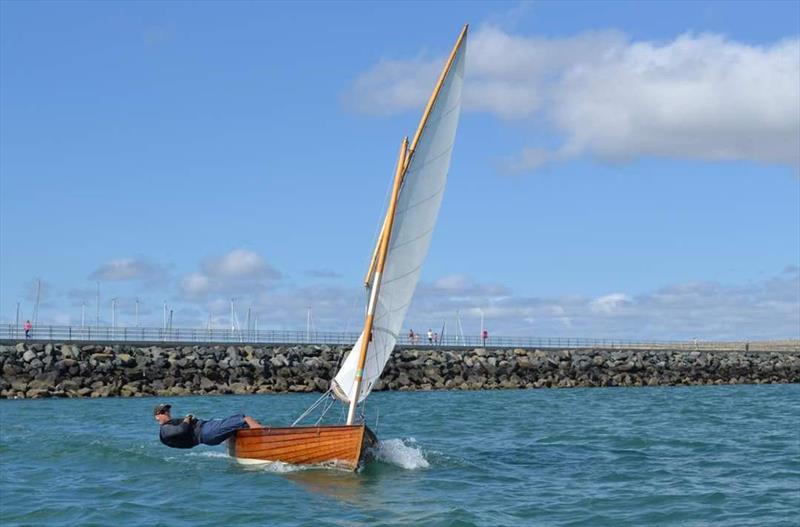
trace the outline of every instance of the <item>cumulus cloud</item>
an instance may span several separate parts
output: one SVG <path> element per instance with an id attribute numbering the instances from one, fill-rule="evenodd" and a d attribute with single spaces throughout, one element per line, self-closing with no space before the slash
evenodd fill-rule
<path id="1" fill-rule="evenodd" d="M 462 274 L 452 274 L 440 278 L 429 284 L 424 283 L 419 285 L 423 295 L 428 294 L 435 296 L 445 294 L 462 299 L 476 297 L 502 297 L 510 294 L 510 290 L 506 287 L 500 284 L 489 283 L 483 284 L 477 282 L 469 276 Z"/>
<path id="2" fill-rule="evenodd" d="M 631 298 L 627 295 L 623 293 L 614 293 L 602 296 L 593 300 L 589 304 L 589 308 L 593 313 L 611 314 L 617 312 L 622 308 L 631 304 Z"/>
<path id="3" fill-rule="evenodd" d="M 484 315 L 486 325 L 497 335 L 519 335 L 534 336 L 662 339 L 690 339 L 694 338 L 723 340 L 800 338 L 800 271 L 795 267 L 789 267 L 782 272 L 765 280 L 741 285 L 724 284 L 710 281 L 676 284 L 635 295 L 617 292 L 596 296 L 527 297 L 509 293 L 496 294 L 488 287 L 486 293 L 472 296 L 467 303 L 455 284 L 445 295 L 440 290 L 421 284 L 409 314 L 409 324 L 413 327 L 448 321 L 453 328 L 456 310 L 460 312 L 463 325 L 476 335 L 480 316 Z M 462 290 L 479 290 L 481 286 L 464 282 Z"/>
<path id="4" fill-rule="evenodd" d="M 222 256 L 209 258 L 202 263 L 200 272 L 191 273 L 182 277 L 179 284 L 180 297 L 184 299 L 196 300 L 203 299 L 213 294 L 228 296 L 246 294 L 250 295 L 255 294 L 268 288 L 270 284 L 282 276 L 280 272 L 272 267 L 257 253 L 243 249 L 236 249 Z"/>
<path id="5" fill-rule="evenodd" d="M 439 329 L 446 321 L 448 335 L 457 332 L 457 313 L 466 335 L 478 336 L 481 314 L 491 335 L 571 338 L 676 339 L 729 340 L 800 339 L 800 268 L 792 264 L 770 278 L 741 284 L 728 284 L 710 281 L 673 284 L 637 294 L 615 291 L 594 296 L 574 295 L 539 297 L 516 294 L 503 284 L 482 282 L 466 275 L 456 274 L 419 284 L 404 327 Z M 240 325 L 244 327 L 248 308 L 261 329 L 305 329 L 307 311 L 310 307 L 315 329 L 326 331 L 360 331 L 366 299 L 362 288 L 314 285 L 300 286 L 259 278 L 243 282 L 229 282 L 197 272 L 183 277 L 180 283 L 181 295 L 169 307 L 175 310 L 176 325 L 204 328 L 210 314 L 213 327 L 229 327 L 230 299 L 235 296 Z M 140 316 L 153 315 L 141 323 L 160 325 L 160 302 L 142 298 Z M 135 299 L 123 296 L 118 303 L 118 315 L 126 314 L 123 324 L 130 319 Z M 76 298 L 93 298 L 93 290 L 68 292 Z M 76 310 L 71 314 L 74 322 L 81 313 Z"/>
<path id="6" fill-rule="evenodd" d="M 166 273 L 162 267 L 155 263 L 143 258 L 120 258 L 109 262 L 102 265 L 89 274 L 88 278 L 91 280 L 104 281 L 154 281 L 163 278 Z"/>
<path id="7" fill-rule="evenodd" d="M 211 277 L 229 279 L 278 278 L 282 275 L 267 263 L 261 256 L 254 252 L 243 249 L 236 249 L 221 257 L 209 259 L 203 263 L 202 267 L 204 272 Z"/>
<path id="8" fill-rule="evenodd" d="M 531 170 L 545 163 L 587 155 L 617 162 L 643 156 L 709 160 L 749 160 L 771 164 L 798 165 L 800 158 L 800 41 L 796 36 L 766 45 L 753 45 L 734 41 L 717 34 L 685 34 L 664 42 L 636 41 L 616 31 L 589 32 L 565 38 L 543 38 L 510 34 L 496 27 L 485 27 L 475 32 L 468 45 L 467 84 L 464 91 L 465 109 L 489 113 L 505 120 L 528 120 L 532 126 L 551 128 L 561 140 L 561 147 L 549 148 L 532 144 L 505 163 L 513 171 Z M 358 112 L 385 114 L 420 108 L 425 102 L 444 58 L 418 57 L 406 60 L 384 60 L 357 78 L 344 100 Z"/>
<path id="9" fill-rule="evenodd" d="M 204 296 L 210 292 L 210 281 L 208 277 L 199 273 L 191 273 L 181 279 L 180 287 L 184 294 L 190 297 L 200 297 Z"/>
<path id="10" fill-rule="evenodd" d="M 364 297 L 360 293 L 359 288 L 348 288 L 314 285 L 310 286 L 289 286 L 251 292 L 237 296 L 234 305 L 241 328 L 245 328 L 248 309 L 251 315 L 251 330 L 258 319 L 259 329 L 274 329 L 305 330 L 307 326 L 308 309 L 312 309 L 312 326 L 316 331 L 358 332 L 363 322 L 363 307 Z M 194 320 L 188 324 L 205 324 L 210 315 L 213 327 L 230 327 L 230 298 L 211 295 L 203 298 L 187 299 L 195 309 Z"/>

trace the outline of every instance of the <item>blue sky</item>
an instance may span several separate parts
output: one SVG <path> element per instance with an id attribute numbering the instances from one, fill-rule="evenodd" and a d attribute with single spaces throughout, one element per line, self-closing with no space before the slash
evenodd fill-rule
<path id="1" fill-rule="evenodd" d="M 111 298 L 118 298 L 120 324 L 131 324 L 134 299 L 139 297 L 142 324 L 160 325 L 162 301 L 169 303 L 180 326 L 227 325 L 229 298 L 236 297 L 240 319 L 250 306 L 262 328 L 304 328 L 310 306 L 318 329 L 355 330 L 364 301 L 360 283 L 382 215 L 399 140 L 412 133 L 435 75 L 464 21 L 471 23 L 464 108 L 444 203 L 408 326 L 439 326 L 460 310 L 466 331 L 476 333 L 481 309 L 493 334 L 654 338 L 800 338 L 800 80 L 800 4 L 795 2 L 563 3 L 139 3 L 3 2 L 0 13 L 0 320 L 13 321 L 18 301 L 23 319 L 32 316 L 34 281 L 44 282 L 39 323 L 79 323 L 82 302 L 93 320 L 95 283 L 100 282 L 102 320 L 109 321 Z"/>

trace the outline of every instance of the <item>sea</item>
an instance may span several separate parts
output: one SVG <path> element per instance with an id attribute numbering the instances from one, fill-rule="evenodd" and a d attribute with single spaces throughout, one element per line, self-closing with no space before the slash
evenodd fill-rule
<path id="1" fill-rule="evenodd" d="M 355 474 L 275 463 L 242 467 L 227 457 L 223 446 L 176 450 L 160 444 L 151 410 L 157 402 L 170 402 L 174 413 L 210 418 L 243 412 L 269 424 L 288 424 L 317 399 L 317 394 L 182 397 L 167 399 L 139 398 L 9 400 L 0 402 L 0 524 L 4 526 L 420 526 L 800 526 L 800 384 L 673 387 L 558 389 L 498 391 L 382 392 L 369 397 L 366 419 L 381 441 L 374 460 Z"/>

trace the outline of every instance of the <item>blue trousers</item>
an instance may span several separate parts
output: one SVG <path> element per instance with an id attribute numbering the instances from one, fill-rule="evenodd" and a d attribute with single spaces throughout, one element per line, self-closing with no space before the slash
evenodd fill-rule
<path id="1" fill-rule="evenodd" d="M 215 419 L 203 422 L 200 431 L 200 442 L 207 445 L 218 445 L 236 433 L 237 430 L 242 429 L 249 428 L 244 419 L 244 414 L 238 414 L 222 419 Z"/>

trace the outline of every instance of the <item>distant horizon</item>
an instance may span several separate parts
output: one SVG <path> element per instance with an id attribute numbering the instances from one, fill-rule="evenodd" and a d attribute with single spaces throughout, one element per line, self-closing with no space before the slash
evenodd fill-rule
<path id="1" fill-rule="evenodd" d="M 101 325 L 111 325 L 112 299 L 116 299 L 117 326 L 133 324 L 137 298 L 140 326 L 161 327 L 165 301 L 177 327 L 227 327 L 233 297 L 241 326 L 249 308 L 260 329 L 305 330 L 309 307 L 317 331 L 360 332 L 366 299 L 361 282 L 380 226 L 400 138 L 412 134 L 442 63 L 464 21 L 470 23 L 463 111 L 448 182 L 428 258 L 404 327 L 421 333 L 461 324 L 473 336 L 483 324 L 492 335 L 706 341 L 798 340 L 800 331 L 800 3 L 782 2 L 431 3 L 423 20 L 402 4 L 300 3 L 225 4 L 45 2 L 3 3 L 0 23 L 0 324 L 14 324 L 19 301 L 21 322 L 33 319 L 39 279 L 38 325 L 80 325 L 82 304 L 87 324 L 95 321 L 97 284 Z"/>

